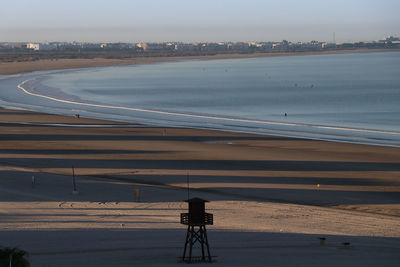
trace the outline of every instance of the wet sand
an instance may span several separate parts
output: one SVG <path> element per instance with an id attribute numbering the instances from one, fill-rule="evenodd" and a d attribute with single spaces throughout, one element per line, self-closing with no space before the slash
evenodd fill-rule
<path id="1" fill-rule="evenodd" d="M 213 255 L 218 255 L 218 266 L 264 266 L 267 261 L 275 266 L 316 266 L 323 262 L 330 262 L 332 266 L 361 266 L 379 264 L 395 267 L 400 261 L 398 250 L 400 246 L 400 148 L 361 145 L 202 130 L 153 127 L 24 111 L 0 110 L 0 239 L 3 246 L 17 245 L 30 252 L 33 266 L 49 266 L 49 260 L 57 266 L 113 266 L 150 265 L 175 266 L 182 251 L 186 227 L 179 224 L 179 214 L 186 211 L 187 181 L 189 177 L 189 197 L 202 197 L 212 201 L 206 206 L 214 215 L 215 225 L 208 227 Z M 78 195 L 72 195 L 72 165 L 75 173 Z M 317 239 L 321 236 L 327 237 L 326 245 L 320 246 Z M 134 189 L 140 189 L 140 202 L 134 195 Z M 350 249 L 343 248 L 342 242 L 351 242 Z M 35 185 L 31 184 L 35 175 Z"/>
<path id="2" fill-rule="evenodd" d="M 313 55 L 330 54 L 368 53 L 375 52 L 388 52 L 399 51 L 399 49 L 355 49 L 353 50 L 318 51 L 314 52 L 282 52 L 264 53 L 242 54 L 220 54 L 209 56 L 189 56 L 167 57 L 144 57 L 121 59 L 108 59 L 104 58 L 84 59 L 68 59 L 46 60 L 15 62 L 4 62 L 0 63 L 0 75 L 8 75 L 43 70 L 64 69 L 81 68 L 107 66 L 120 65 L 147 64 L 151 63 L 187 60 L 207 60 L 220 59 L 243 58 L 268 57 L 293 56 Z"/>

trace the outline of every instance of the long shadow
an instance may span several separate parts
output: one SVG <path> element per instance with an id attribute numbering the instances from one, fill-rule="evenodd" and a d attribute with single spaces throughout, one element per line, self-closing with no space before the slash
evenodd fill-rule
<path id="1" fill-rule="evenodd" d="M 8 110 L 1 108 L 0 109 L 0 115 L 20 115 L 22 117 L 26 115 L 33 116 L 52 116 L 50 115 L 45 113 L 41 113 L 29 111 L 18 111 Z"/>
<path id="2" fill-rule="evenodd" d="M 268 202 L 300 204 L 322 206 L 361 204 L 400 204 L 400 192 L 374 191 L 342 190 L 338 190 L 320 189 L 316 187 L 313 189 L 296 189 L 274 188 L 258 188 L 236 187 L 228 186 L 232 182 L 228 181 L 225 186 L 216 187 L 189 188 L 193 192 L 215 194 L 220 199 L 227 200 L 238 199 Z M 151 186 L 164 186 L 168 187 L 168 184 L 161 180 L 154 180 L 135 178 L 129 178 L 101 175 L 96 175 L 96 177 L 119 181 L 136 183 Z M 184 183 L 187 179 L 182 179 L 178 182 Z M 181 190 L 186 190 L 186 187 L 182 187 Z"/>
<path id="3" fill-rule="evenodd" d="M 125 150 L 101 149 L 0 149 L 0 154 L 18 154 L 41 155 L 64 155 L 79 154 L 83 155 L 90 154 L 155 154 L 153 153 L 167 154 L 176 152 L 178 151 L 166 151 L 144 150 L 131 150 L 133 149 Z"/>
<path id="4" fill-rule="evenodd" d="M 179 170 L 229 170 L 233 171 L 237 170 L 260 171 L 354 171 L 400 171 L 400 163 L 358 162 L 318 161 L 268 160 L 172 160 L 144 160 L 142 159 L 128 160 L 117 159 L 113 160 L 109 159 L 105 160 L 99 159 L 55 159 L 16 158 L 0 159 L 0 163 L 4 163 L 24 166 L 28 165 L 37 168 L 63 168 L 71 165 L 71 161 L 78 168 L 92 168 L 125 169 L 156 169 Z"/>
<path id="5" fill-rule="evenodd" d="M 93 123 L 83 123 L 61 122 L 51 122 L 47 123 L 43 122 L 30 122 L 26 123 L 4 122 L 0 122 L 0 127 L 18 127 L 41 128 L 49 128 L 53 129 L 58 128 L 58 129 L 72 126 L 79 127 L 80 129 L 85 128 L 93 128 L 93 126 L 96 126 L 96 129 L 104 129 L 100 126 L 103 126 L 108 129 L 108 128 L 113 127 L 111 128 L 116 129 L 141 128 L 134 124 L 116 124 L 105 122 L 100 122 L 99 124 Z"/>
<path id="6" fill-rule="evenodd" d="M 60 202 L 69 201 L 110 202 L 118 202 L 133 201 L 133 188 L 141 188 L 144 196 L 143 203 L 150 203 L 159 199 L 158 194 L 165 194 L 164 199 L 170 201 L 185 198 L 187 189 L 185 184 L 187 180 L 185 176 L 174 177 L 173 175 L 168 179 L 160 175 L 104 175 L 80 176 L 76 177 L 79 190 L 83 192 L 78 198 L 70 194 L 70 176 L 58 175 L 57 180 L 54 179 L 56 175 L 43 173 L 39 175 L 37 188 L 31 188 L 30 181 L 30 173 L 19 171 L 1 171 L 0 176 L 4 178 L 5 195 L 1 197 L 1 201 L 8 201 L 8 194 L 12 195 L 10 201 L 56 201 Z M 218 181 L 218 176 L 205 178 L 220 185 L 216 186 L 204 184 L 199 188 L 191 185 L 190 190 L 194 195 L 204 195 L 210 200 L 248 200 L 265 202 L 289 203 L 322 206 L 362 204 L 400 204 L 400 192 L 387 191 L 389 188 L 378 191 L 366 188 L 361 191 L 351 188 L 338 190 L 326 188 L 327 184 L 321 183 L 321 187 L 296 188 L 297 183 L 290 182 L 299 178 L 288 178 L 283 185 L 273 188 L 261 185 L 268 182 L 270 178 L 258 177 L 248 182 L 249 177 L 230 177 L 223 176 L 223 181 Z M 203 176 L 195 178 L 190 176 L 190 183 L 202 183 Z M 271 177 L 276 183 L 280 183 L 280 177 Z M 348 185 L 346 179 L 342 179 L 344 188 Z M 290 189 L 286 188 L 285 184 L 295 186 Z M 236 185 L 237 182 L 243 182 L 243 185 Z M 252 187 L 252 182 L 258 184 Z M 177 187 L 176 183 L 184 185 Z M 101 208 L 107 209 L 107 205 Z M 18 189 L 22 190 L 20 195 Z M 302 178 L 303 181 L 309 178 Z M 41 183 L 47 186 L 42 187 Z M 5 187 L 8 183 L 9 187 Z"/>
<path id="7" fill-rule="evenodd" d="M 306 139 L 298 139 L 282 137 L 256 136 L 191 136 L 193 135 L 185 136 L 159 136 L 119 135 L 74 135 L 56 134 L 52 135 L 32 134 L 27 135 L 7 134 L 0 134 L 0 140 L 7 141 L 87 141 L 85 140 L 94 141 L 190 141 L 199 142 L 236 141 L 279 141 L 288 141 L 292 140 L 311 141 Z M 42 126 L 46 128 L 51 126 Z"/>
<path id="8" fill-rule="evenodd" d="M 303 189 L 261 188 L 263 189 L 247 188 L 230 188 L 228 186 L 224 188 L 208 188 L 194 189 L 199 192 L 213 193 L 222 195 L 226 197 L 233 197 L 257 201 L 262 201 L 282 203 L 301 204 L 307 205 L 324 206 L 349 205 L 364 204 L 400 204 L 400 192 L 387 192 L 340 190 L 317 190 Z"/>
<path id="9" fill-rule="evenodd" d="M 236 176 L 214 175 L 190 175 L 190 181 L 193 183 L 245 183 L 250 184 L 254 183 L 261 184 L 279 184 L 302 185 L 318 185 L 316 184 L 328 185 L 363 186 L 400 186 L 400 181 L 384 181 L 376 179 L 356 178 L 347 178 L 313 177 L 286 177 L 272 176 L 274 177 L 266 176 Z M 164 183 L 179 183 L 187 180 L 187 175 L 151 175 L 136 174 L 132 175 L 117 175 L 109 176 L 105 175 L 101 177 L 112 179 L 116 177 L 122 181 L 123 180 L 129 181 L 131 179 L 146 181 L 160 180 Z"/>
<path id="10" fill-rule="evenodd" d="M 111 223 L 122 224 L 120 223 L 139 224 L 170 224 L 170 222 L 150 221 L 139 221 L 119 220 L 110 220 L 106 221 L 102 220 L 100 221 L 95 219 L 91 220 L 77 220 L 67 219 L 69 220 L 63 219 L 52 220 L 54 219 L 50 220 L 23 220 L 24 223 L 61 223 L 65 224 L 84 223 L 107 224 Z M 11 220 L 5 220 L 2 222 L 12 222 L 16 223 L 19 221 Z"/>
<path id="11" fill-rule="evenodd" d="M 229 266 L 308 266 L 383 266 L 391 267 L 398 266 L 400 259 L 398 252 L 400 248 L 400 238 L 361 236 L 304 234 L 300 233 L 252 232 L 244 232 L 228 230 L 214 230 L 212 225 L 207 228 L 211 255 L 215 257 L 216 265 Z M 21 231 L 14 231 L 0 232 L 0 239 L 4 246 L 13 246 L 17 245 L 30 253 L 32 266 L 45 266 L 50 262 L 66 266 L 177 266 L 183 251 L 186 229 L 116 229 L 99 229 L 83 230 L 77 229 Z M 199 247 L 195 246 L 192 256 L 198 256 L 201 252 Z M 320 236 L 326 238 L 322 246 L 319 240 Z M 350 243 L 345 247 L 342 243 Z"/>
<path id="12" fill-rule="evenodd" d="M 111 218 L 115 218 L 134 217 L 132 216 L 139 217 L 170 217 L 170 215 L 164 215 L 156 214 L 158 215 L 150 214 L 133 214 L 135 215 L 127 214 L 94 214 L 96 215 L 90 214 L 84 214 L 86 215 L 78 214 L 72 214 L 74 213 L 69 214 L 61 213 L 63 214 L 47 213 L 49 214 L 44 213 L 36 214 L 29 214 L 23 213 L 25 214 L 15 213 L 7 213 L 7 217 L 15 218 L 22 217 L 33 217 L 37 218 L 44 217 L 62 217 L 67 216 L 75 217 L 82 216 L 90 218 L 92 217 Z M 72 208 L 69 210 L 86 210 L 86 208 Z M 101 210 L 99 209 L 90 209 L 90 208 L 87 210 Z M 106 209 L 101 209 L 104 210 L 111 210 L 113 209 L 104 208 Z M 128 209 L 131 210 L 137 210 L 139 209 L 131 208 L 133 209 Z M 118 210 L 120 209 L 116 208 L 112 210 Z M 67 208 L 63 208 L 64 211 Z M 150 210 L 148 209 L 142 209 L 145 210 Z M 1 221 L 5 221 L 7 220 L 3 220 Z M 157 209 L 160 210 L 162 209 Z"/>

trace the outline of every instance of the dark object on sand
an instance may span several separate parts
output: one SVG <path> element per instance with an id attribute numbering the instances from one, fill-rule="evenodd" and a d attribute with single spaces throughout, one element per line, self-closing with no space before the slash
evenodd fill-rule
<path id="1" fill-rule="evenodd" d="M 0 266 L 4 266 L 6 267 L 10 266 L 15 267 L 29 267 L 30 265 L 29 261 L 27 260 L 28 254 L 29 256 L 28 252 L 19 249 L 15 247 L 16 248 L 3 247 L 5 248 L 0 248 Z"/>
<path id="2" fill-rule="evenodd" d="M 318 238 L 319 242 L 320 245 L 324 245 L 325 243 L 326 238 L 324 237 L 320 237 Z"/>
<path id="3" fill-rule="evenodd" d="M 181 213 L 181 224 L 188 225 L 186 238 L 182 260 L 184 262 L 190 263 L 195 261 L 196 262 L 212 262 L 212 258 L 210 252 L 207 235 L 206 229 L 206 225 L 213 225 L 213 214 L 207 213 L 205 211 L 205 202 L 209 201 L 198 198 L 192 198 L 185 201 L 189 204 L 189 213 Z M 193 245 L 197 242 L 199 242 L 201 246 L 201 257 L 192 257 L 192 253 Z M 189 253 L 186 257 L 186 252 L 189 245 Z M 206 248 L 207 257 L 205 253 Z"/>

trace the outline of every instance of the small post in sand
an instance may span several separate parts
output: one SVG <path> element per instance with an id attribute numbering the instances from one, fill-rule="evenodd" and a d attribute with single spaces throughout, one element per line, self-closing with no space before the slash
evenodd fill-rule
<path id="1" fill-rule="evenodd" d="M 134 189 L 134 194 L 135 200 L 136 202 L 140 202 L 140 189 Z"/>
<path id="2" fill-rule="evenodd" d="M 73 178 L 72 176 L 73 180 L 72 178 L 73 185 L 73 189 L 72 194 L 75 195 L 79 194 L 79 192 L 76 187 L 76 182 L 75 177 L 74 166 L 72 166 L 72 170 Z"/>

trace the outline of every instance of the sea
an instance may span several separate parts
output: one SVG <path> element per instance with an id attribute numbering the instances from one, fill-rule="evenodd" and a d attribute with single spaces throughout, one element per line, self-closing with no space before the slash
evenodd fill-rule
<path id="1" fill-rule="evenodd" d="M 400 146 L 400 52 L 344 54 L 205 60 L 192 60 L 149 64 L 38 72 L 18 75 L 0 77 L 0 105 L 67 115 L 79 114 L 83 116 L 129 122 L 135 122 L 158 127 L 183 127 L 296 137 L 323 140 L 391 146 Z"/>

